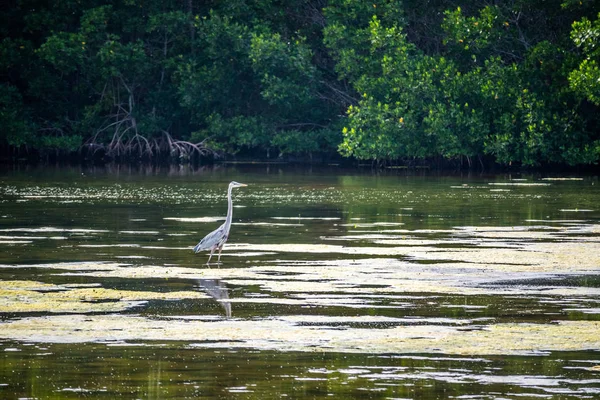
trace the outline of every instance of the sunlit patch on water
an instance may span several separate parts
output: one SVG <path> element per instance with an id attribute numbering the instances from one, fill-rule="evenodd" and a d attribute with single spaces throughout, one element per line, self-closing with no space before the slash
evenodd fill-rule
<path id="1" fill-rule="evenodd" d="M 251 393 L 254 391 L 245 386 L 239 386 L 235 387 L 229 387 L 225 389 L 230 393 Z"/>
<path id="2" fill-rule="evenodd" d="M 130 255 L 128 256 L 116 256 L 116 258 L 121 259 L 147 259 L 150 257 L 139 255 Z"/>
<path id="3" fill-rule="evenodd" d="M 577 177 L 544 177 L 546 178 L 542 178 L 542 180 L 547 181 L 583 181 L 584 179 L 585 178 Z"/>
<path id="4" fill-rule="evenodd" d="M 83 234 L 98 234 L 110 232 L 108 230 L 100 229 L 69 228 L 47 227 L 40 227 L 38 228 L 16 228 L 0 229 L 0 232 L 16 232 L 39 233 L 64 232 L 68 233 Z"/>
<path id="5" fill-rule="evenodd" d="M 376 222 L 372 223 L 365 223 L 345 224 L 341 224 L 338 226 L 349 227 L 357 228 L 378 227 L 400 226 L 405 225 L 406 224 L 399 222 Z"/>
<path id="6" fill-rule="evenodd" d="M 583 212 L 585 213 L 592 212 L 595 210 L 587 209 L 561 209 L 558 211 L 565 212 Z"/>
<path id="7" fill-rule="evenodd" d="M 131 248 L 142 247 L 140 246 L 142 245 L 133 243 L 131 244 L 83 244 L 79 245 L 79 247 L 86 248 L 109 248 L 113 247 L 120 248 Z"/>
<path id="8" fill-rule="evenodd" d="M 124 234 L 141 235 L 157 235 L 161 232 L 155 231 L 137 231 L 129 230 L 127 231 L 119 231 L 120 234 Z"/>
<path id="9" fill-rule="evenodd" d="M 329 221 L 333 221 L 340 220 L 340 218 L 338 217 L 307 217 L 299 216 L 297 217 L 271 217 L 272 219 L 281 220 L 314 220 Z"/>
<path id="10" fill-rule="evenodd" d="M 199 222 L 206 223 L 222 221 L 225 220 L 225 217 L 165 217 L 162 219 L 167 220 L 181 222 L 192 222 L 190 223 Z"/>
<path id="11" fill-rule="evenodd" d="M 507 186 L 526 187 L 547 186 L 551 185 L 549 184 L 551 183 L 530 182 L 491 182 L 487 184 L 489 185 L 498 186 Z"/>
<path id="12" fill-rule="evenodd" d="M 286 223 L 282 222 L 280 223 L 258 222 L 250 222 L 246 223 L 242 222 L 236 222 L 232 224 L 234 225 L 247 226 L 258 227 L 256 226 L 273 227 L 301 227 L 305 225 L 301 223 Z"/>

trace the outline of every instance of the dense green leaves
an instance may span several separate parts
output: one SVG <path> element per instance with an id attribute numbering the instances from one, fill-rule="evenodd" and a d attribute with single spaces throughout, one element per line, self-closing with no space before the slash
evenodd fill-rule
<path id="1" fill-rule="evenodd" d="M 577 92 L 583 95 L 590 101 L 600 106 L 600 69 L 599 65 L 600 61 L 600 13 L 597 18 L 593 23 L 586 18 L 574 22 L 571 37 L 577 46 L 583 51 L 585 58 L 576 70 L 572 71 L 569 77 L 571 87 Z"/>
<path id="2" fill-rule="evenodd" d="M 485 158 L 503 164 L 535 165 L 596 163 L 600 157 L 600 46 L 600 6 L 597 2 L 561 0 L 523 0 L 483 3 L 476 1 L 377 1 L 339 0 L 195 2 L 151 1 L 80 2 L 65 0 L 49 6 L 37 0 L 17 0 L 0 17 L 0 86 L 1 145 L 41 150 L 101 152 L 114 157 L 154 157 L 161 154 L 183 160 L 196 153 L 256 157 L 342 155 L 359 159 L 391 162 L 421 159 L 473 160 Z"/>
<path id="3" fill-rule="evenodd" d="M 588 114 L 589 108 L 578 97 L 578 93 L 598 105 L 598 70 L 595 57 L 597 29 L 587 19 L 573 25 L 573 37 L 587 57 L 573 72 L 574 58 L 566 49 L 570 45 L 562 36 L 537 30 L 533 24 L 554 14 L 554 10 L 543 8 L 543 4 L 518 3 L 479 7 L 467 2 L 474 14 L 467 17 L 461 7 L 445 11 L 441 25 L 445 32 L 441 40 L 448 47 L 430 56 L 408 41 L 406 32 L 413 28 L 403 25 L 401 20 L 384 22 L 375 16 L 371 17 L 368 29 L 356 25 L 336 26 L 327 31 L 326 40 L 338 58 L 339 73 L 348 79 L 362 96 L 358 103 L 348 108 L 348 118 L 340 150 L 345 155 L 382 161 L 431 158 L 441 156 L 449 159 L 463 157 L 490 156 L 497 162 L 504 164 L 538 165 L 542 163 L 563 163 L 572 164 L 596 162 L 600 156 L 600 136 L 597 131 L 598 113 Z M 343 41 L 344 35 L 353 36 L 352 42 Z M 568 25 L 563 33 L 568 34 Z"/>
<path id="4" fill-rule="evenodd" d="M 31 141 L 33 134 L 33 129 L 28 120 L 23 102 L 22 97 L 16 88 L 6 84 L 0 85 L 0 127 L 0 136 L 1 140 L 13 146 L 18 147 Z"/>

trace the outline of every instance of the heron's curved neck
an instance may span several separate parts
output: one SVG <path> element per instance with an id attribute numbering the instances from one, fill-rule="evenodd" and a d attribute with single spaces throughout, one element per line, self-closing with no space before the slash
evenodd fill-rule
<path id="1" fill-rule="evenodd" d="M 232 220 L 232 207 L 233 209 L 232 202 L 232 188 L 233 187 L 229 186 L 228 191 L 228 196 L 227 194 L 228 200 L 228 210 L 225 225 L 226 225 L 226 229 L 229 230 Z"/>

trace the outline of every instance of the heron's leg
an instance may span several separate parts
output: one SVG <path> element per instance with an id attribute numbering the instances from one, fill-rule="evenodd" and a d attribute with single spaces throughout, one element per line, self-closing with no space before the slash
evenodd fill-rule
<path id="1" fill-rule="evenodd" d="M 207 262 L 207 264 L 209 264 L 215 249 L 216 248 L 212 248 L 211 251 L 209 258 Z"/>
<path id="2" fill-rule="evenodd" d="M 218 258 L 218 262 L 220 262 L 221 251 L 222 251 L 223 246 L 221 246 L 217 249 L 219 249 Z"/>

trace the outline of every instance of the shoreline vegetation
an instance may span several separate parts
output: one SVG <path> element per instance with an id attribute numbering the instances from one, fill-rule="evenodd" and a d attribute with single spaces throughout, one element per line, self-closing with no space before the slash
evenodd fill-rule
<path id="1" fill-rule="evenodd" d="M 592 0 L 536 0 L 500 1 L 490 4 L 477 1 L 404 1 L 310 0 L 285 2 L 236 0 L 225 2 L 164 1 L 62 1 L 51 6 L 39 0 L 15 0 L 1 9 L 0 24 L 0 162 L 13 164 L 23 160 L 48 162 L 213 164 L 225 162 L 331 164 L 393 168 L 467 169 L 567 168 L 597 169 L 600 148 L 600 3 Z"/>

